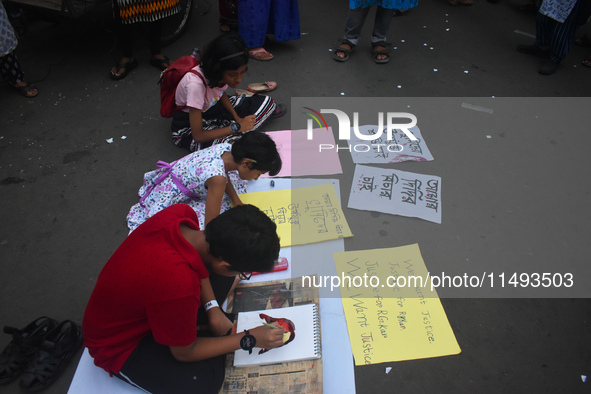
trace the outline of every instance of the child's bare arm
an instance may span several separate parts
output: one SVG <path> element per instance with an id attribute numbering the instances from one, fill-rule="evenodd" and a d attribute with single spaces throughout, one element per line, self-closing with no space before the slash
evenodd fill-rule
<path id="1" fill-rule="evenodd" d="M 220 214 L 223 196 L 225 192 L 226 186 L 226 177 L 222 176 L 214 176 L 206 180 L 205 185 L 207 189 L 206 205 L 205 210 L 205 217 L 204 224 L 207 225 L 207 223 Z"/>
<path id="2" fill-rule="evenodd" d="M 243 205 L 243 204 L 238 195 L 231 181 L 228 178 L 228 181 L 226 185 L 226 193 L 230 198 L 234 206 Z"/>

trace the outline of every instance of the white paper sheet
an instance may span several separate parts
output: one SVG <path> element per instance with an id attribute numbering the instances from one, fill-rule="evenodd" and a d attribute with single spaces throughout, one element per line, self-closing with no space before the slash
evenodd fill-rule
<path id="1" fill-rule="evenodd" d="M 385 126 L 383 127 L 381 135 L 377 136 L 379 134 L 379 126 L 374 125 L 359 126 L 359 132 L 364 135 L 376 135 L 376 138 L 372 140 L 363 140 L 355 135 L 352 127 L 351 132 L 351 138 L 348 142 L 353 162 L 357 164 L 370 163 L 394 163 L 406 161 L 432 161 L 433 157 L 430 152 L 417 125 L 408 130 L 418 139 L 415 141 L 410 139 L 403 131 L 396 129 L 392 130 L 392 139 L 388 141 Z"/>
<path id="2" fill-rule="evenodd" d="M 367 210 L 419 218 L 441 224 L 441 178 L 437 176 L 419 174 L 391 169 L 386 169 L 360 165 L 356 165 L 348 205 L 351 209 Z"/>

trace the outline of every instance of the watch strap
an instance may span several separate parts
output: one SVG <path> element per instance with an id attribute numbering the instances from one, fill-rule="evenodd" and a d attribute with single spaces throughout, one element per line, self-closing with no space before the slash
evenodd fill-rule
<path id="1" fill-rule="evenodd" d="M 252 335 L 250 334 L 248 330 L 244 330 L 244 334 L 240 340 L 240 345 L 241 349 L 250 351 L 249 352 L 249 354 L 252 354 L 252 349 L 255 347 L 256 343 L 256 338 Z"/>

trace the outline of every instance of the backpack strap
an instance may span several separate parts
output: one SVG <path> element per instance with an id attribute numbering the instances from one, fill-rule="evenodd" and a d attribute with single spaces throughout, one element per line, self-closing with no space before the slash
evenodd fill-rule
<path id="1" fill-rule="evenodd" d="M 153 184 L 152 184 L 141 198 L 139 202 L 141 206 L 145 208 L 143 202 L 149 195 L 157 185 L 164 181 L 169 175 L 173 182 L 179 189 L 183 194 L 191 199 L 196 199 L 198 196 L 189 190 L 176 175 L 172 171 L 174 166 L 178 161 L 171 163 L 167 163 L 163 161 L 158 161 L 157 166 L 162 169 L 161 173 Z"/>
<path id="2" fill-rule="evenodd" d="M 198 76 L 202 81 L 206 87 L 207 89 L 207 83 L 203 75 L 195 70 L 192 69 L 187 72 L 187 73 L 191 73 Z M 187 108 L 186 104 L 185 106 L 175 106 L 175 107 L 174 111 L 181 110 Z M 176 88 L 175 86 L 175 90 L 174 94 L 176 97 L 176 89 L 178 88 L 178 84 Z"/>

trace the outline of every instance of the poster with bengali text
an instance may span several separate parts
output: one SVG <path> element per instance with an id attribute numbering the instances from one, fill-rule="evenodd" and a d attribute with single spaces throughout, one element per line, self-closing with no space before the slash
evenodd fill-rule
<path id="1" fill-rule="evenodd" d="M 378 125 L 366 125 L 358 127 L 359 133 L 365 136 L 376 136 L 370 140 L 359 138 L 351 127 L 351 137 L 348 142 L 353 162 L 357 164 L 384 163 L 396 163 L 406 161 L 430 161 L 434 160 L 418 127 L 414 126 L 408 130 L 417 140 L 413 140 L 405 131 L 398 129 L 392 129 L 392 138 L 388 138 L 387 131 L 387 127 L 383 126 L 381 132 Z"/>
<path id="2" fill-rule="evenodd" d="M 320 242 L 335 239 L 349 237 L 353 235 L 346 220 L 332 183 L 315 186 L 289 189 L 265 191 L 243 194 L 239 196 L 243 203 L 255 205 L 265 213 L 275 222 L 282 247 Z"/>
<path id="3" fill-rule="evenodd" d="M 379 168 L 361 165 L 356 165 L 348 205 L 349 209 L 368 210 L 410 217 L 414 217 L 441 224 L 441 178 L 437 176 L 420 174 L 390 169 Z"/>
<path id="4" fill-rule="evenodd" d="M 457 354 L 461 351 L 441 302 L 435 290 L 430 288 L 429 275 L 417 244 L 403 247 L 334 253 L 337 275 L 341 280 L 340 289 L 355 365 L 362 365 L 437 357 Z"/>

